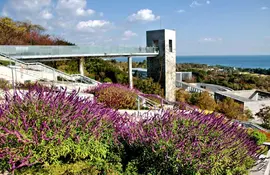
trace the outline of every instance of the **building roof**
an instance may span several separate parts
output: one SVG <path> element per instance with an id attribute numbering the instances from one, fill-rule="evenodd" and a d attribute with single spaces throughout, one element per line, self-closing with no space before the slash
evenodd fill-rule
<path id="1" fill-rule="evenodd" d="M 267 96 L 269 96 L 269 99 L 259 100 L 261 101 L 270 100 L 270 93 L 269 92 L 265 92 L 260 90 L 253 89 L 255 90 L 247 90 L 231 91 L 219 91 L 215 92 L 215 93 L 231 98 L 241 102 L 253 102 L 257 100 L 254 100 L 250 99 L 253 94 L 255 93 L 259 93 L 263 94 Z M 248 92 L 248 97 L 247 95 Z"/>

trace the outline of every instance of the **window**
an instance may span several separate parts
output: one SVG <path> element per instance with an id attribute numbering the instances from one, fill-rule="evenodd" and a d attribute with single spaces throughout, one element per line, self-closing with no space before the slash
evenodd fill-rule
<path id="1" fill-rule="evenodd" d="M 153 40 L 153 45 L 154 47 L 158 47 L 158 43 L 159 44 L 158 40 Z"/>
<path id="2" fill-rule="evenodd" d="M 159 41 L 157 40 L 153 40 L 153 47 L 156 47 L 156 51 L 158 51 L 159 43 Z"/>
<path id="3" fill-rule="evenodd" d="M 173 51 L 172 44 L 172 40 L 169 40 L 169 51 L 172 52 Z"/>

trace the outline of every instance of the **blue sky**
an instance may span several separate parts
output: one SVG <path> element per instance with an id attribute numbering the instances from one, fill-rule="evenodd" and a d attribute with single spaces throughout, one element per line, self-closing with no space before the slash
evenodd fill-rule
<path id="1" fill-rule="evenodd" d="M 199 0 L 195 1 L 191 0 L 135 0 L 131 1 L 123 0 L 21 0 L 0 0 L 0 12 L 1 16 L 8 16 L 16 20 L 28 20 L 42 25 L 47 29 L 47 33 L 54 34 L 77 44 L 106 45 L 145 46 L 146 40 L 145 34 L 147 30 L 159 29 L 162 28 L 175 29 L 177 33 L 177 55 L 243 55 L 270 54 L 270 0 Z"/>

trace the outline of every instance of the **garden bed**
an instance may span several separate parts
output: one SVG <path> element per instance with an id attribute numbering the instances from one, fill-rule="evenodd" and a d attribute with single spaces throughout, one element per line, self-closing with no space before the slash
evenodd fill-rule
<path id="1" fill-rule="evenodd" d="M 29 88 L 27 93 L 20 94 L 15 92 L 15 96 L 9 95 L 0 106 L 0 170 L 7 170 L 16 174 L 91 174 L 95 175 L 102 174 L 170 174 L 174 175 L 181 174 L 185 175 L 196 174 L 247 174 L 249 170 L 259 158 L 261 148 L 245 129 L 238 126 L 238 124 L 227 120 L 223 117 L 218 117 L 201 113 L 197 111 L 186 112 L 179 110 L 166 110 L 157 115 L 148 115 L 136 121 L 127 114 L 121 114 L 116 110 L 109 108 L 102 104 L 86 98 L 80 98 L 77 92 L 69 93 L 38 86 Z"/>

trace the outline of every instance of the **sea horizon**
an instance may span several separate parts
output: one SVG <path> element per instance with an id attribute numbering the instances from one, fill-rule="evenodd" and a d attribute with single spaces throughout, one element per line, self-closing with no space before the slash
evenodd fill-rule
<path id="1" fill-rule="evenodd" d="M 177 57 L 176 55 L 176 63 L 185 63 L 206 64 L 212 66 L 219 65 L 228 67 L 245 68 L 255 68 L 270 69 L 270 55 L 199 55 L 185 55 L 187 56 L 182 55 L 178 55 Z M 147 58 L 145 57 L 134 57 L 133 60 L 135 62 L 141 62 Z M 125 58 L 120 57 L 122 58 L 114 58 L 118 61 L 125 62 L 128 60 Z"/>

